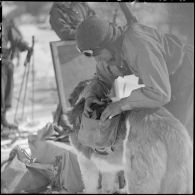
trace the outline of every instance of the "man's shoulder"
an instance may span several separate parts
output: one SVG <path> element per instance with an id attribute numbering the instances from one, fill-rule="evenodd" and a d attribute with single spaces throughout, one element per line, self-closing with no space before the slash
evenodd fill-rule
<path id="1" fill-rule="evenodd" d="M 130 43 L 128 42 L 134 42 L 136 38 L 136 33 L 135 28 L 136 28 L 138 27 L 136 26 L 140 24 L 133 24 L 135 25 L 127 26 L 125 27 L 123 31 L 123 37 L 124 35 L 123 40 L 124 40 L 123 43 L 128 44 Z"/>
<path id="2" fill-rule="evenodd" d="M 140 43 L 142 45 L 144 43 L 157 43 L 157 42 L 161 43 L 163 38 L 165 37 L 165 34 L 157 29 L 158 28 L 153 27 L 138 23 L 135 23 L 134 25 L 128 28 L 127 29 L 125 33 L 125 38 L 127 42 L 129 41 L 133 43 Z"/>

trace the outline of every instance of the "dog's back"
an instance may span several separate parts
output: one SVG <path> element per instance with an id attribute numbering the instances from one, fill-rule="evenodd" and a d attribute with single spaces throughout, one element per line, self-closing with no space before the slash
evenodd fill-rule
<path id="1" fill-rule="evenodd" d="M 135 193 L 192 193 L 192 175 L 193 171 L 192 162 L 192 143 L 186 129 L 173 115 L 163 108 L 157 109 L 143 109 L 131 112 L 127 120 L 130 126 L 126 140 L 124 156 L 125 154 L 125 168 L 126 178 L 128 181 L 128 192 Z"/>
<path id="2" fill-rule="evenodd" d="M 110 164 L 115 169 L 114 165 L 120 169 L 120 167 L 124 170 L 128 193 L 192 193 L 193 179 L 193 149 L 192 142 L 184 126 L 170 113 L 165 108 L 151 109 L 144 109 L 135 110 L 126 112 L 126 119 L 122 121 L 121 129 L 124 133 L 118 134 L 118 138 L 113 152 L 108 155 L 102 155 L 95 153 L 92 156 L 91 161 L 96 165 L 96 169 L 99 165 L 99 170 L 103 170 L 108 171 L 104 163 L 104 162 L 111 168 Z M 75 127 L 78 131 L 80 124 L 81 116 L 84 106 L 84 101 L 82 105 L 76 104 L 75 110 L 72 114 L 73 123 L 75 123 Z M 124 128 L 125 121 L 129 126 Z M 92 185 L 90 177 L 89 179 L 89 185 Z M 86 171 L 90 172 L 88 165 Z M 124 135 L 124 134 L 126 134 L 126 140 Z"/>

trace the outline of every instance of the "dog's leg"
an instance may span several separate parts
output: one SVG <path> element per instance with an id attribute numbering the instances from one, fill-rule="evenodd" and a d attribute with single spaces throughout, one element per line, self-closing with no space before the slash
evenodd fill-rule
<path id="1" fill-rule="evenodd" d="M 103 172 L 102 175 L 102 193 L 105 194 L 105 193 L 112 194 L 115 192 L 119 191 L 119 186 L 118 181 L 117 172 L 113 173 L 114 172 L 110 173 L 112 172 Z"/>
<path id="2" fill-rule="evenodd" d="M 93 163 L 88 159 L 82 155 L 79 154 L 77 157 L 78 157 L 79 166 L 80 166 L 82 177 L 84 183 L 85 189 L 85 193 L 97 193 L 98 187 L 99 172 L 97 168 L 94 163 Z"/>
<path id="3" fill-rule="evenodd" d="M 119 188 L 118 193 L 121 194 L 126 194 L 127 190 L 126 189 L 126 183 L 125 185 L 126 181 L 125 183 L 124 171 L 119 171 L 117 175 L 118 176 Z"/>

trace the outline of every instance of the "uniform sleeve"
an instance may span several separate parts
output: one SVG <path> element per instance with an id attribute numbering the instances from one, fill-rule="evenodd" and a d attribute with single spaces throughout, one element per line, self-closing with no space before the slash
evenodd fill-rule
<path id="1" fill-rule="evenodd" d="M 163 56 L 162 55 L 161 51 L 156 47 L 151 44 L 146 43 L 144 44 L 142 43 L 137 47 L 136 58 L 135 60 L 138 71 L 139 76 L 142 80 L 145 87 L 142 87 L 132 91 L 131 95 L 126 98 L 121 99 L 121 106 L 122 110 L 130 110 L 134 108 L 146 107 L 147 108 L 152 108 L 161 106 L 169 102 L 171 97 L 171 89 L 169 80 L 169 76 L 166 63 Z M 127 57 L 130 56 L 130 52 L 129 54 L 127 50 Z"/>
<path id="2" fill-rule="evenodd" d="M 96 67 L 96 72 L 93 78 L 91 83 L 85 88 L 84 97 L 86 98 L 91 97 L 95 97 L 99 98 L 99 99 L 104 97 L 109 93 L 111 88 L 112 88 L 114 81 L 117 77 L 116 75 L 112 73 L 112 72 L 107 64 L 102 62 L 103 63 L 98 63 Z"/>

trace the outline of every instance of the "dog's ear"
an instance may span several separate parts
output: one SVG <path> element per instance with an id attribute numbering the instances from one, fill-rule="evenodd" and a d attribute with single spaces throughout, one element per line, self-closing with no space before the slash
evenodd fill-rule
<path id="1" fill-rule="evenodd" d="M 84 89 L 90 82 L 90 80 L 86 80 L 79 82 L 77 86 L 75 87 L 73 91 L 70 95 L 69 98 L 69 102 L 72 107 L 74 106 L 79 102 L 82 97 L 81 98 L 82 94 L 82 93 Z"/>
<path id="2" fill-rule="evenodd" d="M 83 98 L 73 107 L 72 112 L 72 116 L 77 117 L 81 115 L 82 115 L 83 111 L 84 111 L 85 99 Z"/>
<path id="3" fill-rule="evenodd" d="M 85 80 L 80 82 L 79 83 L 76 87 L 75 87 L 73 91 L 70 95 L 69 98 L 69 102 L 72 108 L 72 110 L 67 113 L 68 117 L 69 120 L 75 130 L 79 129 L 80 127 L 81 120 L 82 114 L 84 110 L 85 99 L 84 98 L 82 95 L 82 91 L 83 92 L 85 87 L 92 81 L 90 80 Z"/>
<path id="4" fill-rule="evenodd" d="M 68 114 L 68 119 L 69 117 L 70 123 L 74 126 L 72 127 L 76 130 L 80 128 L 80 126 L 82 114 L 84 110 L 85 99 L 83 97 L 73 108 Z"/>

